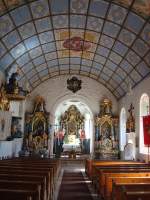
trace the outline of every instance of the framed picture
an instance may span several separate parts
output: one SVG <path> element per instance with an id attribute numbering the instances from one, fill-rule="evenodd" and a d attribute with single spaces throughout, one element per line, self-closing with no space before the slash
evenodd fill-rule
<path id="1" fill-rule="evenodd" d="M 6 140 L 7 137 L 11 135 L 11 121 L 12 117 L 11 112 L 7 111 L 0 111 L 0 140 Z"/>

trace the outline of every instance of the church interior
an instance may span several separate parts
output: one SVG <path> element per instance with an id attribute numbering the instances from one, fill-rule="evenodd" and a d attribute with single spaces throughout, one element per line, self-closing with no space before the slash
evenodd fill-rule
<path id="1" fill-rule="evenodd" d="M 150 200 L 150 0 L 0 0 L 0 200 L 7 200 L 91 200 Z"/>

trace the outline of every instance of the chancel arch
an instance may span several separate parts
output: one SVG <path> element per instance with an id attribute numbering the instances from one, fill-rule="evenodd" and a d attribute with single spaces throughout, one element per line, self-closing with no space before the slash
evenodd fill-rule
<path id="1" fill-rule="evenodd" d="M 140 149 L 139 147 L 140 153 L 144 154 L 148 154 L 148 147 L 144 145 L 144 138 L 143 123 L 143 116 L 146 116 L 150 114 L 150 98 L 148 94 L 145 93 L 141 95 L 140 102 L 140 118 L 139 116 L 140 120 L 139 118 L 140 128 L 140 133 L 139 137 L 140 139 L 139 143 Z"/>
<path id="2" fill-rule="evenodd" d="M 0 199 L 10 200 L 53 200 L 80 199 L 84 200 L 99 199 L 138 199 L 150 199 L 150 147 L 150 112 L 150 28 L 150 0 L 0 0 Z M 95 194 L 87 194 L 92 191 Z"/>
<path id="3" fill-rule="evenodd" d="M 79 152 L 83 152 L 87 154 L 91 153 L 93 150 L 93 115 L 90 109 L 87 104 L 81 101 L 81 99 L 69 99 L 60 103 L 57 107 L 55 112 L 54 127 L 54 149 L 56 152 L 55 140 L 57 139 L 61 139 L 62 145 L 62 151 L 66 152 L 68 149 L 68 151 L 72 149 L 72 147 L 75 151 Z M 63 142 L 62 140 L 61 136 L 62 138 L 63 136 Z"/>

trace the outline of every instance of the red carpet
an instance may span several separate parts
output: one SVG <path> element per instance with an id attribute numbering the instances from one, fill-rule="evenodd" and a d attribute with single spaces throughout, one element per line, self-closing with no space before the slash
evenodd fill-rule
<path id="1" fill-rule="evenodd" d="M 83 176 L 81 172 L 70 172 L 64 171 L 63 177 L 62 178 L 62 182 L 60 188 L 59 194 L 58 196 L 58 200 L 92 200 L 92 198 L 87 185 Z"/>

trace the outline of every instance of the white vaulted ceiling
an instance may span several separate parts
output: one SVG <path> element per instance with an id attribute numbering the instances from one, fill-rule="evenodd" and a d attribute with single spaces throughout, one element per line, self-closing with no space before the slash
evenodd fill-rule
<path id="1" fill-rule="evenodd" d="M 121 98 L 128 90 L 128 84 L 134 87 L 146 77 L 150 75 L 150 0 L 144 0 L 138 1 L 136 0 L 35 0 L 0 0 L 0 66 L 1 70 L 7 72 L 14 68 L 19 67 L 20 71 L 19 84 L 23 85 L 28 81 L 31 91 L 44 81 L 55 76 L 59 76 L 63 74 L 79 74 L 96 80 L 101 83 L 111 91 L 117 99 Z"/>

